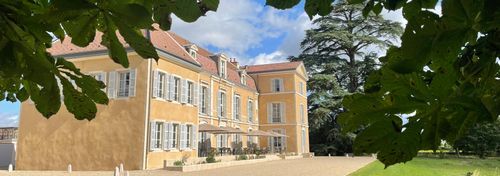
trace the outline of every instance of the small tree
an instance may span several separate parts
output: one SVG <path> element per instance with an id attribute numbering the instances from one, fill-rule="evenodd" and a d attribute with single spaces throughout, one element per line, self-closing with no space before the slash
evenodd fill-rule
<path id="1" fill-rule="evenodd" d="M 314 20 L 313 24 L 317 27 L 306 31 L 306 38 L 300 43 L 303 51 L 298 57 L 290 57 L 291 61 L 303 61 L 309 73 L 308 89 L 310 93 L 308 99 L 311 148 L 317 155 L 326 155 L 330 154 L 340 155 L 353 152 L 352 146 L 354 137 L 354 133 L 342 134 L 337 119 L 338 114 L 344 111 L 342 104 L 343 97 L 351 93 L 360 92 L 368 74 L 377 68 L 377 54 L 369 48 L 386 48 L 392 45 L 401 34 L 403 29 L 399 23 L 385 19 L 371 12 L 366 18 L 362 15 L 363 4 L 350 5 L 343 1 L 334 4 L 332 12 L 328 15 Z"/>
<path id="2" fill-rule="evenodd" d="M 454 146 L 457 150 L 461 150 L 464 152 L 472 152 L 477 155 L 481 158 L 484 158 L 490 154 L 494 154 L 500 150 L 500 120 L 495 123 L 487 123 L 477 124 L 469 130 L 468 134 L 456 141 Z"/>

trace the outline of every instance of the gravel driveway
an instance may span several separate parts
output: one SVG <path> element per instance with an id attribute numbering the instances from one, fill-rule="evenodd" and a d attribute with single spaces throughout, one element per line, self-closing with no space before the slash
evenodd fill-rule
<path id="1" fill-rule="evenodd" d="M 202 176 L 200 175 L 207 176 L 343 176 L 353 172 L 375 160 L 373 157 L 356 157 L 352 158 L 342 157 L 316 157 L 314 158 L 309 158 L 285 160 L 279 160 L 254 164 L 221 168 L 216 169 L 184 173 L 161 170 L 135 171 L 130 171 L 130 176 Z M 17 171 L 12 173 L 8 173 L 5 171 L 0 171 L 0 175 L 19 176 L 30 176 L 34 175 L 41 176 L 98 176 L 105 175 L 112 176 L 114 172 L 74 172 L 71 174 L 61 171 Z"/>

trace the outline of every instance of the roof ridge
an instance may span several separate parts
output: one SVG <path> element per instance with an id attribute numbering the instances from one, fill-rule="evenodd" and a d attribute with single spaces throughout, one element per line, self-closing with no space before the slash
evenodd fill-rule
<path id="1" fill-rule="evenodd" d="M 264 64 L 248 65 L 244 65 L 247 66 L 251 66 L 249 67 L 254 66 L 262 66 L 271 65 L 282 64 L 297 63 L 304 63 L 301 61 L 289 61 L 287 62 L 270 63 Z"/>
<path id="2" fill-rule="evenodd" d="M 165 33 L 168 37 L 174 41 L 185 53 L 186 54 L 190 57 L 194 59 L 195 62 L 201 65 L 201 64 L 202 63 L 198 62 L 198 59 L 191 56 L 191 54 L 189 54 L 183 46 L 178 43 L 178 41 L 173 38 L 169 33 L 170 32 L 162 31 L 164 30 L 160 31 L 161 32 Z"/>

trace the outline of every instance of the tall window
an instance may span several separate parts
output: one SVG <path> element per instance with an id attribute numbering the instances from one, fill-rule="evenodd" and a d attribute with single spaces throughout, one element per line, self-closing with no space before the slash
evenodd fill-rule
<path id="1" fill-rule="evenodd" d="M 192 104 L 193 104 L 194 100 L 194 84 L 193 82 L 189 82 L 188 80 L 187 85 L 187 103 Z"/>
<path id="2" fill-rule="evenodd" d="M 171 143 L 172 141 L 172 145 L 171 148 L 178 148 L 178 141 L 179 137 L 178 139 L 179 129 L 179 124 L 173 124 L 172 127 L 172 135 L 173 137 Z"/>
<path id="3" fill-rule="evenodd" d="M 247 85 L 247 79 L 245 75 L 243 73 L 241 76 L 241 82 L 243 85 Z"/>
<path id="4" fill-rule="evenodd" d="M 283 150 L 285 146 L 284 146 L 285 144 L 284 139 L 285 141 L 284 137 L 271 137 L 271 142 L 272 146 L 271 146 L 273 151 L 279 151 Z M 275 129 L 277 130 L 272 130 L 272 131 L 280 134 L 284 134 L 284 131 L 279 129 Z"/>
<path id="5" fill-rule="evenodd" d="M 283 79 L 281 79 L 275 78 L 277 79 L 272 79 L 272 92 L 280 92 L 284 91 L 283 84 Z"/>
<path id="6" fill-rule="evenodd" d="M 282 103 L 272 103 L 271 106 L 271 119 L 273 123 L 278 123 L 282 122 L 283 110 Z"/>
<path id="7" fill-rule="evenodd" d="M 162 146 L 162 137 L 163 123 L 159 122 L 151 122 L 151 149 L 160 149 Z"/>
<path id="8" fill-rule="evenodd" d="M 226 98 L 227 100 L 225 92 L 220 91 L 219 94 L 218 98 L 219 108 L 219 114 L 218 112 L 219 117 L 224 118 L 226 117 Z"/>
<path id="9" fill-rule="evenodd" d="M 299 94 L 305 95 L 304 84 L 305 83 L 301 82 L 299 84 Z"/>
<path id="10" fill-rule="evenodd" d="M 192 125 L 187 125 L 186 128 L 186 135 L 185 133 L 186 139 L 186 148 L 191 148 L 192 146 L 192 142 L 191 135 L 193 131 L 193 129 Z"/>
<path id="11" fill-rule="evenodd" d="M 174 77 L 174 93 L 173 100 L 178 101 L 180 101 L 181 89 L 181 79 L 178 77 Z"/>
<path id="12" fill-rule="evenodd" d="M 301 121 L 304 125 L 305 121 L 305 109 L 304 104 L 300 104 L 300 113 Z"/>
<path id="13" fill-rule="evenodd" d="M 133 92 L 131 93 L 134 89 L 131 87 L 136 85 L 134 85 L 135 81 L 135 75 L 132 75 L 136 73 L 134 72 L 129 71 L 125 71 L 123 72 L 119 72 L 118 74 L 119 78 L 119 82 L 118 87 L 119 85 L 117 97 L 129 97 Z"/>
<path id="14" fill-rule="evenodd" d="M 166 73 L 157 71 L 155 77 L 154 90 L 154 97 L 158 98 L 162 98 L 166 97 L 166 90 L 167 86 L 165 86 L 165 83 L 167 79 L 166 76 L 167 76 Z"/>
<path id="15" fill-rule="evenodd" d="M 254 144 L 254 137 L 252 136 L 247 136 L 247 142 L 249 145 L 247 146 L 250 146 Z M 250 129 L 248 129 L 249 134 L 252 130 Z"/>
<path id="16" fill-rule="evenodd" d="M 227 147 L 227 134 L 218 134 L 217 139 L 217 148 Z"/>
<path id="17" fill-rule="evenodd" d="M 247 106 L 248 120 L 249 122 L 253 122 L 253 113 L 254 115 L 253 108 L 253 101 L 251 100 L 249 100 Z"/>
<path id="18" fill-rule="evenodd" d="M 201 105 L 200 104 L 201 108 L 201 113 L 206 114 L 207 114 L 208 111 L 207 110 L 209 101 L 208 98 L 208 88 L 204 86 L 202 86 L 201 89 L 201 103 L 200 101 Z"/>
<path id="19" fill-rule="evenodd" d="M 227 73 L 226 70 L 226 61 L 222 60 L 220 62 L 220 71 L 219 69 L 220 73 L 220 77 L 225 78 L 226 78 L 227 74 L 225 73 Z"/>
<path id="20" fill-rule="evenodd" d="M 240 120 L 241 112 L 241 100 L 239 95 L 235 95 L 234 100 L 234 108 L 233 106 L 234 110 L 234 119 L 236 120 Z"/>

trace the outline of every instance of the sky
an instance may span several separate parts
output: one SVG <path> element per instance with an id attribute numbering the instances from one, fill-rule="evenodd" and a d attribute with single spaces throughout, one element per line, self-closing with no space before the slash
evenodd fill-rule
<path id="1" fill-rule="evenodd" d="M 269 6 L 265 6 L 265 0 L 221 0 L 217 12 L 210 12 L 193 23 L 187 23 L 182 21 L 174 16 L 173 19 L 172 31 L 198 45 L 205 48 L 214 53 L 224 53 L 232 58 L 236 58 L 242 65 L 253 64 L 263 64 L 281 62 L 286 61 L 287 56 L 296 56 L 301 52 L 299 44 L 305 35 L 305 30 L 309 29 L 313 26 L 303 9 L 305 1 L 291 9 L 283 10 L 279 10 Z M 0 103 L 0 127 L 11 126 L 18 126 L 19 103 L 12 103 L 4 101 Z M 401 14 L 401 10 L 389 12 L 385 11 L 382 14 L 385 18 L 407 24 Z"/>

